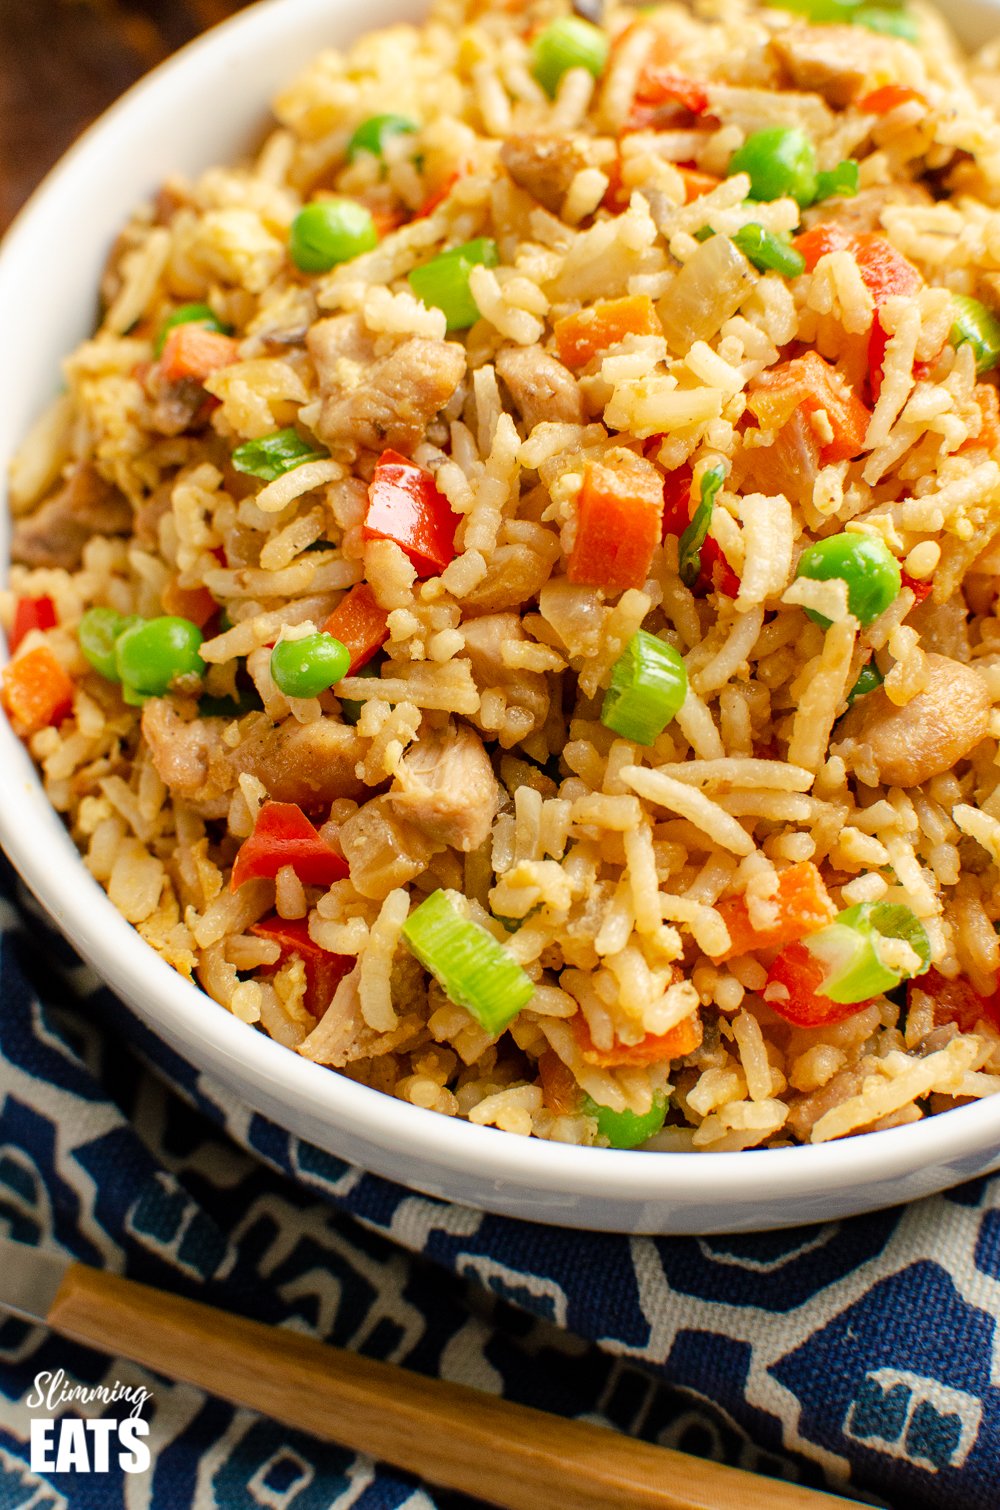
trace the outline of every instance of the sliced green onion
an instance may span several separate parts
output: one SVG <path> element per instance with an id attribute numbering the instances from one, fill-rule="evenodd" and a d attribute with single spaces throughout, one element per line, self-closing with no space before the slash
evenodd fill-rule
<path id="1" fill-rule="evenodd" d="M 167 337 L 172 329 L 182 324 L 193 323 L 222 334 L 232 334 L 232 326 L 222 321 L 206 303 L 189 303 L 179 307 L 163 323 L 154 343 L 154 352 L 157 357 L 161 355 Z"/>
<path id="2" fill-rule="evenodd" d="M 644 630 L 638 630 L 612 668 L 609 688 L 604 699 L 601 714 L 602 723 L 624 738 L 646 746 L 651 745 L 678 713 L 686 698 L 688 685 L 685 663 L 673 646 Z"/>
<path id="3" fill-rule="evenodd" d="M 799 126 L 774 126 L 755 131 L 732 156 L 727 169 L 727 177 L 742 172 L 750 176 L 752 199 L 769 202 L 789 195 L 803 208 L 815 201 L 817 186 L 817 169 L 815 151 L 811 140 Z"/>
<path id="4" fill-rule="evenodd" d="M 622 1149 L 636 1148 L 646 1142 L 663 1128 L 667 1109 L 667 1099 L 664 1091 L 654 1094 L 650 1112 L 641 1115 L 627 1110 L 617 1112 L 594 1101 L 589 1095 L 585 1096 L 582 1109 L 584 1115 L 592 1117 L 596 1120 L 599 1133 L 606 1137 L 611 1147 Z"/>
<path id="5" fill-rule="evenodd" d="M 370 117 L 358 126 L 349 140 L 346 151 L 347 161 L 352 164 L 363 151 L 382 158 L 386 142 L 395 136 L 414 133 L 418 129 L 417 124 L 408 118 L 397 114 L 387 113 Z"/>
<path id="6" fill-rule="evenodd" d="M 854 13 L 862 4 L 864 0 L 765 0 L 766 5 L 803 16 L 815 23 L 851 22 Z"/>
<path id="7" fill-rule="evenodd" d="M 694 239 L 702 243 L 710 239 L 716 235 L 715 229 L 708 225 L 704 225 L 694 232 Z"/>
<path id="8" fill-rule="evenodd" d="M 470 289 L 469 281 L 473 266 L 496 267 L 500 259 L 496 242 L 488 238 L 478 238 L 440 254 L 430 262 L 411 271 L 408 280 L 414 293 L 426 306 L 440 308 L 445 313 L 449 332 L 464 329 L 476 323 L 481 315 Z"/>
<path id="9" fill-rule="evenodd" d="M 445 891 L 435 891 L 412 912 L 401 930 L 403 939 L 416 958 L 433 975 L 452 1002 L 467 1009 L 489 1035 L 498 1037 L 534 995 L 535 985 L 517 962 L 482 926 L 462 916 Z"/>
<path id="10" fill-rule="evenodd" d="M 714 501 L 725 480 L 725 470 L 718 464 L 706 470 L 701 476 L 700 485 L 701 500 L 690 523 L 679 538 L 679 571 L 683 582 L 690 588 L 697 582 L 701 567 L 701 550 L 708 533 Z"/>
<path id="11" fill-rule="evenodd" d="M 92 607 L 84 614 L 77 629 L 77 638 L 81 651 L 88 662 L 105 679 L 112 682 L 119 682 L 120 678 L 116 662 L 116 645 L 119 638 L 126 630 L 143 621 L 137 616 L 122 616 L 110 607 Z"/>
<path id="12" fill-rule="evenodd" d="M 303 440 L 293 427 L 287 427 L 261 438 L 243 443 L 234 450 L 231 460 L 235 470 L 270 482 L 308 461 L 325 459 L 328 453 Z"/>
<path id="13" fill-rule="evenodd" d="M 303 273 L 321 273 L 373 249 L 378 244 L 378 236 L 370 209 L 355 200 L 338 198 L 313 201 L 305 206 L 293 220 L 289 236 L 289 254 L 294 265 Z"/>
<path id="14" fill-rule="evenodd" d="M 956 314 L 950 337 L 952 345 L 956 347 L 966 343 L 972 346 L 976 356 L 976 372 L 981 375 L 1000 364 L 1000 321 L 979 301 L 967 295 L 953 295 Z"/>
<path id="15" fill-rule="evenodd" d="M 816 542 L 805 549 L 799 559 L 796 576 L 817 580 L 841 579 L 847 584 L 849 612 L 866 628 L 895 600 L 901 590 L 902 580 L 898 562 L 880 538 L 852 532 L 843 532 Z M 808 616 L 824 628 L 830 628 L 830 621 L 816 610 L 805 609 Z"/>
<path id="16" fill-rule="evenodd" d="M 807 950 L 824 966 L 826 973 L 820 992 L 841 1005 L 858 1003 L 896 988 L 902 981 L 924 973 L 930 966 L 931 953 L 929 939 L 923 926 L 909 907 L 901 904 L 862 903 L 842 911 L 833 923 L 803 940 Z M 905 942 L 918 957 L 919 966 L 907 972 L 884 961 L 884 944 L 891 939 Z"/>
<path id="17" fill-rule="evenodd" d="M 914 44 L 919 43 L 920 33 L 918 21 L 912 14 L 905 10 L 879 6 L 861 5 L 851 16 L 852 23 L 863 26 L 872 31 L 902 39 Z"/>
<path id="18" fill-rule="evenodd" d="M 854 685 L 848 695 L 847 700 L 848 706 L 853 705 L 854 701 L 869 694 L 883 684 L 884 676 L 874 661 L 869 661 L 861 670 Z"/>
<path id="19" fill-rule="evenodd" d="M 817 190 L 816 199 L 820 201 L 834 197 L 853 197 L 857 195 L 859 187 L 859 163 L 853 159 L 844 159 L 831 170 L 819 172 L 817 176 Z"/>
<path id="20" fill-rule="evenodd" d="M 319 632 L 296 639 L 280 640 L 273 648 L 270 659 L 270 671 L 274 683 L 285 696 L 293 698 L 312 698 L 331 688 L 345 676 L 350 664 L 351 654 L 347 647 L 333 635 Z"/>
<path id="21" fill-rule="evenodd" d="M 746 225 L 732 235 L 731 239 L 758 271 L 774 270 L 786 277 L 797 277 L 805 271 L 805 258 L 791 243 L 788 233 L 774 234 L 755 222 Z"/>
<path id="22" fill-rule="evenodd" d="M 572 68 L 585 68 L 596 78 L 601 76 L 606 64 L 609 50 L 609 41 L 606 33 L 598 27 L 585 20 L 575 17 L 565 17 L 554 21 L 535 39 L 531 54 L 531 73 L 550 97 L 554 98 L 563 75 Z"/>

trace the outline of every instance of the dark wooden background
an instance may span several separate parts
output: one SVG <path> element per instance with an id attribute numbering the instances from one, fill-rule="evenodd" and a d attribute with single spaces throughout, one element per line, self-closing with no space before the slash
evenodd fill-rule
<path id="1" fill-rule="evenodd" d="M 0 0 L 0 232 L 5 228 L 38 181 L 86 125 L 142 75 L 190 39 L 243 7 L 248 0 Z"/>

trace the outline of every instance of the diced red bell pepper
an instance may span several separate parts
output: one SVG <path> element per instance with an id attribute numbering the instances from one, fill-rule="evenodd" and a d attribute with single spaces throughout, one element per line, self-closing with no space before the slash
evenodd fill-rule
<path id="1" fill-rule="evenodd" d="M 667 474 L 664 483 L 663 539 L 669 535 L 680 537 L 688 526 L 691 518 L 690 509 L 692 481 L 692 468 L 686 464 Z M 713 588 L 732 598 L 737 597 L 740 590 L 740 579 L 731 566 L 718 541 L 709 534 L 703 543 L 700 554 L 701 567 L 695 591 L 703 593 Z"/>
<path id="2" fill-rule="evenodd" d="M 306 977 L 305 1007 L 315 1017 L 320 1017 L 325 1012 L 340 981 L 355 965 L 354 957 L 335 954 L 323 949 L 309 937 L 307 919 L 283 919 L 275 914 L 252 925 L 250 931 L 256 936 L 276 942 L 281 948 L 280 964 L 284 962 L 289 954 L 297 954 L 302 958 Z"/>
<path id="3" fill-rule="evenodd" d="M 936 968 L 932 967 L 921 975 L 908 982 L 907 991 L 908 1005 L 913 991 L 918 990 L 933 998 L 934 1024 L 939 1027 L 953 1021 L 962 1033 L 972 1032 L 978 1020 L 986 1020 L 1000 1030 L 1000 991 L 987 998 L 981 996 L 966 977 L 961 976 L 951 979 L 943 976 Z"/>
<path id="4" fill-rule="evenodd" d="M 27 634 L 33 629 L 48 630 L 56 625 L 57 619 L 53 600 L 45 595 L 37 598 L 23 597 L 17 599 L 13 624 L 8 639 L 9 651 L 13 654 Z"/>
<path id="5" fill-rule="evenodd" d="M 883 236 L 876 233 L 867 233 L 853 239 L 852 252 L 857 262 L 862 279 L 872 296 L 876 309 L 890 296 L 913 296 L 924 282 L 916 267 Z"/>
<path id="6" fill-rule="evenodd" d="M 933 590 L 933 585 L 931 581 L 920 580 L 913 577 L 905 570 L 901 568 L 901 584 L 903 588 L 908 588 L 913 592 L 916 603 L 920 604 L 928 598 Z"/>
<path id="7" fill-rule="evenodd" d="M 302 884 L 328 886 L 350 875 L 347 862 L 324 840 L 297 804 L 268 801 L 262 805 L 252 834 L 245 840 L 237 854 L 231 876 L 231 890 L 235 891 L 249 879 L 274 879 L 282 867 L 291 865 Z"/>
<path id="8" fill-rule="evenodd" d="M 701 116 L 708 110 L 709 100 L 704 88 L 699 82 L 655 64 L 647 64 L 640 76 L 626 130 L 641 130 L 661 123 L 666 107 L 674 107 L 695 116 Z"/>
<path id="9" fill-rule="evenodd" d="M 46 726 L 58 724 L 73 709 L 74 683 L 47 645 L 41 645 L 12 660 L 3 670 L 1 700 L 18 733 L 23 735 L 37 732 Z"/>
<path id="10" fill-rule="evenodd" d="M 825 409 L 833 434 L 832 440 L 822 447 L 821 458 L 824 464 L 856 458 L 862 450 L 871 414 L 838 372 L 813 350 L 808 350 L 800 356 L 763 372 L 755 379 L 748 400 L 748 407 L 765 429 L 779 431 L 799 407 L 810 413 Z"/>
<path id="11" fill-rule="evenodd" d="M 366 581 L 358 584 L 349 591 L 329 616 L 323 626 L 323 632 L 333 636 L 346 646 L 352 656 L 346 675 L 352 675 L 372 658 L 388 637 L 387 611 L 378 605 L 371 587 Z"/>
<path id="12" fill-rule="evenodd" d="M 577 533 L 568 564 L 567 577 L 570 582 L 599 587 L 611 593 L 642 587 L 648 576 L 654 552 L 662 537 L 663 489 L 661 476 L 654 465 L 636 456 L 631 466 L 624 461 L 613 467 L 598 461 L 587 462 L 577 503 Z"/>
<path id="13" fill-rule="evenodd" d="M 638 77 L 628 129 L 640 129 L 656 123 L 664 107 L 674 106 L 696 116 L 704 114 L 708 107 L 709 101 L 704 85 L 700 82 L 677 72 L 672 67 L 676 47 L 670 39 L 661 35 L 656 37 Z"/>
<path id="14" fill-rule="evenodd" d="M 785 947 L 771 964 L 763 994 L 764 999 L 776 1013 L 795 1026 L 807 1028 L 829 1026 L 847 1019 L 870 1005 L 869 1001 L 845 1004 L 835 1002 L 820 991 L 825 977 L 824 967 L 802 942 L 794 942 Z"/>
<path id="15" fill-rule="evenodd" d="M 392 450 L 385 450 L 377 464 L 369 490 L 369 503 L 363 527 L 364 538 L 372 540 L 389 540 L 399 545 L 422 577 L 441 573 L 455 556 L 455 535 L 460 519 L 436 485 L 431 473 Z"/>
<path id="16" fill-rule="evenodd" d="M 670 535 L 679 537 L 688 526 L 691 518 L 691 491 L 693 483 L 692 467 L 685 464 L 668 473 L 664 480 L 663 490 L 664 502 L 663 525 L 663 539 Z"/>
<path id="17" fill-rule="evenodd" d="M 915 89 L 897 84 L 887 84 L 873 91 L 857 101 L 857 108 L 866 113 L 883 115 L 903 104 L 914 102 L 927 103 L 925 96 Z"/>
<path id="18" fill-rule="evenodd" d="M 685 1057 L 699 1047 L 704 1036 L 700 1015 L 696 1011 L 664 1035 L 647 1034 L 637 1043 L 631 1046 L 615 1042 L 609 1050 L 601 1050 L 594 1045 L 586 1019 L 580 1012 L 570 1020 L 582 1058 L 589 1064 L 603 1068 L 622 1066 L 641 1067 Z"/>
<path id="19" fill-rule="evenodd" d="M 662 328 L 656 314 L 652 299 L 647 295 L 631 295 L 608 301 L 601 301 L 576 313 L 558 319 L 553 327 L 559 358 L 565 365 L 575 369 L 587 365 L 596 354 L 623 340 L 630 334 L 644 336 L 662 334 Z"/>

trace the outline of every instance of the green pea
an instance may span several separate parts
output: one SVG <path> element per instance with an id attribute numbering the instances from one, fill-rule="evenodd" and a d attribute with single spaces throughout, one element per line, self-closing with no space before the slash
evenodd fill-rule
<path id="1" fill-rule="evenodd" d="M 869 30 L 902 39 L 914 44 L 919 43 L 920 37 L 919 25 L 916 17 L 904 9 L 889 6 L 861 5 L 853 14 L 851 18 L 854 24 L 863 26 Z"/>
<path id="2" fill-rule="evenodd" d="M 572 68 L 584 67 L 596 78 L 601 76 L 606 64 L 609 50 L 608 35 L 598 27 L 578 17 L 564 17 L 553 22 L 535 38 L 531 54 L 531 73 L 550 97 L 554 98 L 563 75 Z"/>
<path id="3" fill-rule="evenodd" d="M 751 198 L 761 201 L 770 201 L 787 196 L 793 197 L 803 209 L 814 201 L 817 191 L 817 162 L 812 142 L 800 127 L 777 126 L 757 131 L 733 154 L 727 170 L 729 176 L 742 172 L 748 173 L 751 181 Z"/>
<path id="4" fill-rule="evenodd" d="M 956 315 L 951 334 L 951 342 L 956 347 L 967 342 L 972 346 L 976 357 L 976 372 L 981 375 L 1000 364 L 1000 321 L 979 301 L 969 296 L 953 295 Z"/>
<path id="5" fill-rule="evenodd" d="M 866 627 L 893 602 L 901 590 L 901 575 L 898 562 L 881 539 L 852 532 L 845 532 L 816 542 L 804 551 L 799 560 L 796 576 L 817 580 L 841 579 L 847 583 L 849 611 Z M 809 617 L 826 629 L 831 622 L 818 612 L 807 609 Z"/>
<path id="6" fill-rule="evenodd" d="M 271 674 L 277 688 L 289 698 L 312 698 L 333 686 L 344 677 L 350 664 L 350 652 L 344 644 L 330 634 L 316 633 L 300 639 L 280 641 L 273 649 L 270 661 Z"/>
<path id="7" fill-rule="evenodd" d="M 859 698 L 867 695 L 883 684 L 885 678 L 874 661 L 870 661 L 861 669 L 854 685 L 847 696 L 847 703 L 849 707 Z"/>
<path id="8" fill-rule="evenodd" d="M 176 616 L 162 616 L 146 621 L 140 621 L 125 630 L 118 638 L 116 644 L 116 667 L 118 676 L 128 692 L 139 698 L 164 695 L 175 681 L 184 676 L 203 676 L 206 668 L 199 653 L 203 638 L 201 630 L 189 620 Z"/>
<path id="9" fill-rule="evenodd" d="M 116 682 L 120 680 L 116 662 L 116 641 L 125 630 L 142 621 L 134 616 L 122 616 L 110 607 L 93 607 L 84 614 L 77 629 L 77 636 L 81 651 L 88 662 L 99 674 L 109 681 Z"/>
<path id="10" fill-rule="evenodd" d="M 328 199 L 311 202 L 297 214 L 292 224 L 289 241 L 289 250 L 292 261 L 299 270 L 308 273 L 324 272 L 336 265 L 350 260 L 377 246 L 378 238 L 371 212 L 358 202 L 346 199 Z"/>
<path id="11" fill-rule="evenodd" d="M 367 152 L 377 157 L 382 157 L 386 142 L 394 136 L 415 133 L 418 128 L 415 122 L 398 114 L 387 113 L 370 117 L 359 125 L 352 135 L 347 145 L 346 154 L 348 162 L 354 162 L 361 152 Z"/>
<path id="12" fill-rule="evenodd" d="M 589 1096 L 584 1097 L 583 1113 L 596 1119 L 599 1132 L 607 1138 L 612 1147 L 624 1149 L 634 1148 L 644 1143 L 660 1131 L 664 1124 L 667 1106 L 665 1094 L 661 1092 L 653 1097 L 653 1102 L 649 1112 L 641 1115 L 628 1111 L 617 1112 L 592 1100 Z"/>

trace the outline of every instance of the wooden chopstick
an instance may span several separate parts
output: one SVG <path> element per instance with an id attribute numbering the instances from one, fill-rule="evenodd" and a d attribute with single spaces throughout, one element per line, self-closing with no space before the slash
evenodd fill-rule
<path id="1" fill-rule="evenodd" d="M 818 1510 L 857 1503 L 657 1447 L 591 1424 L 569 1420 L 347 1352 L 284 1329 L 257 1323 L 78 1264 L 71 1264 L 48 1311 L 48 1324 L 65 1336 L 144 1365 L 298 1429 L 410 1471 L 439 1486 L 457 1490 L 510 1510 L 536 1510 L 552 1504 L 567 1510 Z"/>

